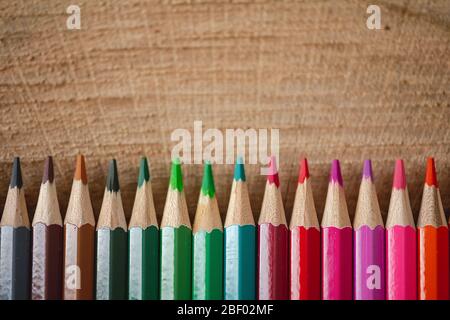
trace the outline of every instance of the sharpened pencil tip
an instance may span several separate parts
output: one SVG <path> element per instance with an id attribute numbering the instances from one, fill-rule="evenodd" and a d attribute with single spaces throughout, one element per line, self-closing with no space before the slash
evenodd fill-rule
<path id="1" fill-rule="evenodd" d="M 117 164 L 116 159 L 111 159 L 109 165 L 107 180 L 107 183 L 106 187 L 108 191 L 113 192 L 118 192 L 120 189 L 118 174 Z"/>
<path id="2" fill-rule="evenodd" d="M 332 162 L 330 176 L 330 182 L 338 183 L 342 188 L 343 185 L 343 181 L 341 171 L 340 164 L 339 160 L 335 159 Z"/>
<path id="3" fill-rule="evenodd" d="M 278 189 L 279 185 L 279 178 L 277 168 L 276 157 L 272 155 L 270 158 L 269 167 L 269 173 L 267 177 L 269 183 L 271 184 L 275 184 Z"/>
<path id="4" fill-rule="evenodd" d="M 243 158 L 240 155 L 237 159 L 234 170 L 234 180 L 237 181 L 241 180 L 242 181 L 246 181 L 245 170 Z"/>
<path id="5" fill-rule="evenodd" d="M 204 171 L 201 190 L 203 194 L 208 196 L 211 198 L 213 198 L 215 194 L 215 188 L 211 162 L 206 162 L 204 167 Z"/>
<path id="6" fill-rule="evenodd" d="M 53 183 L 54 178 L 54 174 L 53 159 L 51 156 L 48 156 L 45 161 L 44 168 L 43 176 L 42 180 L 42 184 L 45 184 L 48 180 L 48 182 Z"/>
<path id="7" fill-rule="evenodd" d="M 13 161 L 13 165 L 11 178 L 10 183 L 10 188 L 12 188 L 16 187 L 20 189 L 23 185 L 22 175 L 21 170 L 20 159 L 19 157 L 15 157 Z"/>
<path id="8" fill-rule="evenodd" d="M 138 187 L 142 187 L 142 185 L 150 180 L 150 176 L 147 158 L 146 157 L 142 157 L 140 161 L 139 175 L 138 178 Z"/>
<path id="9" fill-rule="evenodd" d="M 75 172 L 74 179 L 79 181 L 79 180 L 83 181 L 81 182 L 86 185 L 87 183 L 87 176 L 86 172 L 85 159 L 84 155 L 80 155 L 82 154 L 78 155 L 77 156 L 76 163 L 76 167 Z"/>
<path id="10" fill-rule="evenodd" d="M 435 163 L 434 158 L 431 157 L 427 159 L 426 176 L 425 183 L 429 186 L 434 186 L 437 188 L 438 188 L 438 184 L 435 166 Z"/>
<path id="11" fill-rule="evenodd" d="M 309 178 L 309 171 L 308 162 L 306 158 L 302 158 L 300 162 L 300 170 L 299 174 L 298 183 L 304 183 L 307 178 Z"/>
<path id="12" fill-rule="evenodd" d="M 366 159 L 365 161 L 364 159 L 363 170 L 363 178 L 368 179 L 371 181 L 373 181 L 373 177 L 372 164 L 370 159 Z"/>
<path id="13" fill-rule="evenodd" d="M 183 189 L 183 182 L 182 171 L 180 161 L 177 157 L 176 159 L 174 159 L 171 166 L 170 185 L 173 190 L 177 189 L 180 193 Z"/>
<path id="14" fill-rule="evenodd" d="M 396 162 L 395 166 L 394 175 L 393 187 L 397 189 L 406 189 L 406 176 L 405 172 L 404 163 L 402 159 L 397 159 Z"/>

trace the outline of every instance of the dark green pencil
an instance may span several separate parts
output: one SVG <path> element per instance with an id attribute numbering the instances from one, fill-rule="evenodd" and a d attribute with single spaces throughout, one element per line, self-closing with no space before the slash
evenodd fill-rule
<path id="1" fill-rule="evenodd" d="M 96 288 L 96 300 L 106 300 L 127 299 L 127 227 L 121 199 L 117 167 L 116 160 L 114 159 L 110 162 L 105 192 L 97 226 Z"/>

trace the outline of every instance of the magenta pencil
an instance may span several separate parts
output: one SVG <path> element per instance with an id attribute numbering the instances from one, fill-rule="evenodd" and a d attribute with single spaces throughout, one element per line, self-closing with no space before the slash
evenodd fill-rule
<path id="1" fill-rule="evenodd" d="M 417 297 L 417 272 L 416 234 L 416 230 L 410 204 L 406 181 L 404 165 L 402 160 L 397 160 L 394 173 L 394 178 L 386 226 L 386 300 L 415 300 Z"/>
<path id="2" fill-rule="evenodd" d="M 352 300 L 352 229 L 347 207 L 339 161 L 333 160 L 331 168 L 330 178 L 324 213 L 321 224 L 322 230 L 322 300 Z"/>
<path id="3" fill-rule="evenodd" d="M 367 159 L 364 163 L 362 180 L 360 188 L 353 226 L 354 228 L 354 296 L 355 300 L 385 300 L 385 231 L 377 197 L 375 186 L 373 182 L 373 177 L 371 161 Z"/>

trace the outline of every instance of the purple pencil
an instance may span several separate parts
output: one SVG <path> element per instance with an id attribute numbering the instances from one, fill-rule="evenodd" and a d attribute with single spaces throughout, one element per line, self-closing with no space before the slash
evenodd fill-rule
<path id="1" fill-rule="evenodd" d="M 380 210 L 373 178 L 371 160 L 365 160 L 363 170 L 363 175 L 359 193 L 354 222 L 354 296 L 355 300 L 385 300 L 385 230 Z"/>

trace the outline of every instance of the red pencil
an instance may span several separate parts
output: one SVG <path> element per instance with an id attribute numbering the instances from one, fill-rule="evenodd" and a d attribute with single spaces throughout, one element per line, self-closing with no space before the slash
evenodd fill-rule
<path id="1" fill-rule="evenodd" d="M 272 156 L 270 160 L 270 171 L 267 180 L 258 226 L 258 300 L 285 300 L 289 298 L 288 291 L 288 232 L 284 209 L 279 188 L 279 180 L 276 166 L 275 157 Z"/>
<path id="2" fill-rule="evenodd" d="M 308 164 L 306 159 L 302 159 L 292 215 L 290 223 L 290 296 L 291 300 L 320 300 L 320 228 L 315 207 L 309 176 Z"/>
<path id="3" fill-rule="evenodd" d="M 434 159 L 430 157 L 427 162 L 426 176 L 421 207 L 418 220 L 418 236 L 419 300 L 447 300 L 449 297 L 449 249 L 448 228 L 441 200 L 436 173 Z"/>

